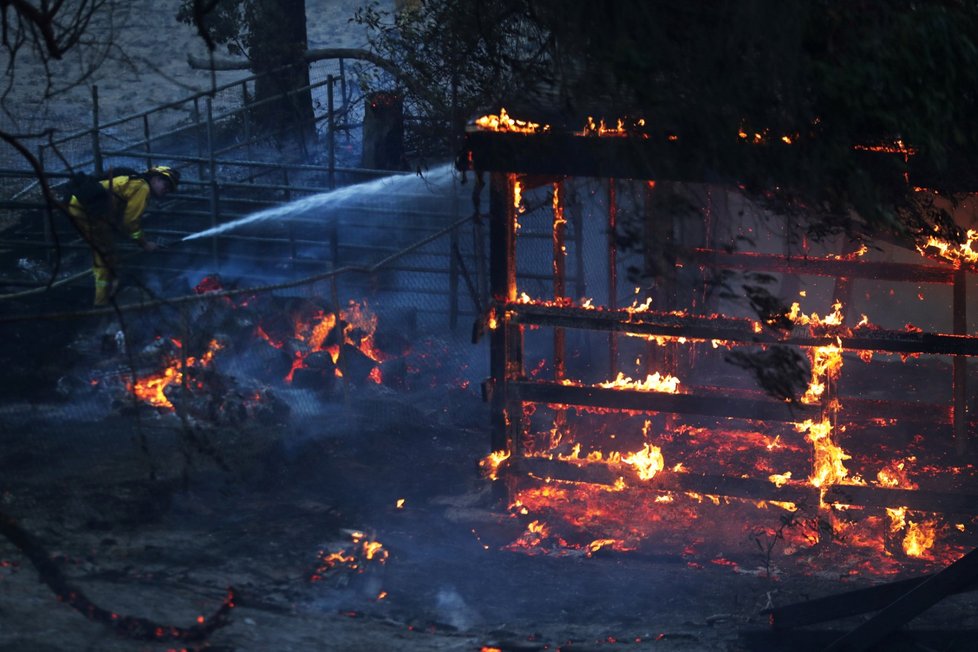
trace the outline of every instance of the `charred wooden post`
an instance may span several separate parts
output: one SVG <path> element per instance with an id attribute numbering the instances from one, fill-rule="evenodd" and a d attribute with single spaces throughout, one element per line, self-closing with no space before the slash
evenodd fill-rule
<path id="1" fill-rule="evenodd" d="M 617 302 L 617 245 L 616 236 L 618 208 L 617 204 L 616 183 L 615 179 L 610 179 L 608 183 L 608 232 L 607 243 L 608 265 L 608 296 L 607 303 L 608 309 L 613 311 L 618 309 Z M 616 332 L 612 331 L 608 335 L 609 357 L 609 378 L 614 378 L 617 374 L 618 336 Z"/>
<path id="2" fill-rule="evenodd" d="M 881 610 L 887 607 L 932 577 L 927 575 L 887 583 L 769 609 L 762 612 L 769 615 L 772 629 L 781 630 L 824 622 Z M 955 592 L 968 592 L 978 590 L 978 579 L 977 579 Z"/>
<path id="3" fill-rule="evenodd" d="M 490 180 L 490 205 L 489 228 L 490 246 L 494 254 L 490 260 L 490 293 L 493 300 L 498 304 L 492 317 L 496 322 L 490 333 L 490 363 L 491 383 L 490 392 L 492 428 L 491 446 L 494 451 L 508 450 L 514 455 L 519 454 L 522 429 L 522 406 L 509 394 L 509 381 L 523 376 L 522 345 L 522 330 L 519 324 L 511 321 L 509 312 L 504 306 L 516 300 L 516 209 L 514 205 L 514 174 L 493 173 Z"/>
<path id="4" fill-rule="evenodd" d="M 566 220 L 564 216 L 564 200 L 562 195 L 563 187 L 559 181 L 554 183 L 552 188 L 553 196 L 552 252 L 553 256 L 553 287 L 554 299 L 559 302 L 566 297 Z M 554 346 L 554 379 L 560 382 L 565 376 L 565 335 L 563 327 L 553 328 Z"/>
<path id="5" fill-rule="evenodd" d="M 954 435 L 956 452 L 960 455 L 964 455 L 969 447 L 967 432 L 968 423 L 967 406 L 967 358 L 962 355 L 954 355 L 952 363 L 953 383 L 952 387 L 953 395 L 953 417 Z M 952 326 L 953 334 L 957 336 L 967 335 L 966 292 L 966 275 L 963 269 L 959 269 L 954 272 L 953 282 L 952 317 Z"/>
<path id="6" fill-rule="evenodd" d="M 404 169 L 403 134 L 403 98 L 395 92 L 376 92 L 366 97 L 363 125 L 362 167 L 370 169 L 395 170 Z"/>

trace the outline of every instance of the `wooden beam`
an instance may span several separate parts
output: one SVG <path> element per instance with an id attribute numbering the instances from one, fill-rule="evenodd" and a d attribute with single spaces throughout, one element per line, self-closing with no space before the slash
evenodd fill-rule
<path id="1" fill-rule="evenodd" d="M 936 603 L 949 595 L 960 591 L 978 579 L 978 549 L 974 549 L 941 571 L 931 576 L 893 602 L 870 619 L 835 641 L 827 648 L 825 652 L 853 652 L 866 650 L 877 644 L 890 634 Z"/>
<path id="2" fill-rule="evenodd" d="M 941 266 L 847 259 L 843 260 L 823 257 L 795 257 L 747 252 L 727 252 L 719 250 L 699 248 L 680 255 L 681 259 L 694 264 L 719 268 L 736 269 L 850 278 L 865 278 L 877 280 L 951 284 L 957 271 L 949 265 Z"/>
<path id="3" fill-rule="evenodd" d="M 755 333 L 753 320 L 697 315 L 681 315 L 651 311 L 633 312 L 561 307 L 511 302 L 504 307 L 513 320 L 519 323 L 596 330 L 606 330 L 667 337 L 685 337 L 689 339 L 734 341 L 749 344 L 776 344 L 812 347 L 836 344 L 836 335 L 817 336 L 795 335 L 780 337 L 767 330 Z M 918 353 L 978 356 L 978 337 L 865 328 L 840 338 L 843 349 L 901 353 Z"/>
<path id="4" fill-rule="evenodd" d="M 765 610 L 760 613 L 769 615 L 771 627 L 776 630 L 804 626 L 853 616 L 880 610 L 891 604 L 911 590 L 916 588 L 931 576 L 911 578 L 845 592 Z M 966 592 L 978 590 L 978 582 L 973 582 L 964 587 L 958 592 Z"/>
<path id="5" fill-rule="evenodd" d="M 614 485 L 618 478 L 624 477 L 629 484 L 629 489 L 653 492 L 691 492 L 699 494 L 732 497 L 753 500 L 767 500 L 814 505 L 818 503 L 818 490 L 810 486 L 795 485 L 778 487 L 768 480 L 664 471 L 647 480 L 640 479 L 631 466 L 626 464 L 614 465 L 583 462 L 579 464 L 568 461 L 534 457 L 511 457 L 501 465 L 500 471 L 531 475 L 536 477 L 597 484 Z"/>
<path id="6" fill-rule="evenodd" d="M 802 421 L 813 416 L 816 411 L 806 406 L 786 403 L 767 398 L 743 398 L 732 396 L 730 390 L 719 390 L 715 393 L 675 394 L 660 392 L 561 384 L 536 381 L 512 381 L 507 384 L 518 398 L 523 401 L 561 405 L 586 406 L 613 409 L 707 415 L 721 417 L 789 422 Z"/>

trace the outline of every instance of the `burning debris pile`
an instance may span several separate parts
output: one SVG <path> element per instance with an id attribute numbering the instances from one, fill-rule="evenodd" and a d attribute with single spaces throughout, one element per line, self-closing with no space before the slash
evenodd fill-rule
<path id="1" fill-rule="evenodd" d="M 367 303 L 350 300 L 343 308 L 319 298 L 281 297 L 268 294 L 242 297 L 219 296 L 193 305 L 191 314 L 180 317 L 185 326 L 171 329 L 183 333 L 183 338 L 163 333 L 159 324 L 133 326 L 116 336 L 118 352 L 102 365 L 112 364 L 114 371 L 103 371 L 89 382 L 92 387 L 109 389 L 121 411 L 141 410 L 168 413 L 176 411 L 217 426 L 246 422 L 281 423 L 290 413 L 282 392 L 292 389 L 312 392 L 323 400 L 338 396 L 345 388 L 382 385 L 396 389 L 411 389 L 435 382 L 427 372 L 438 365 L 433 349 L 435 341 L 413 342 L 410 315 L 398 315 L 387 328 L 379 327 L 379 319 Z M 225 290 L 222 279 L 209 275 L 195 287 L 198 294 Z M 135 379 L 125 367 L 130 350 L 136 367 Z M 144 333 L 156 333 L 146 342 Z"/>

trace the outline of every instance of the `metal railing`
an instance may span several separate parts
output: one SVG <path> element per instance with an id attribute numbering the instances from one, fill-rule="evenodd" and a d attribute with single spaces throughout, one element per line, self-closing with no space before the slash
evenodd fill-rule
<path id="1" fill-rule="evenodd" d="M 37 145 L 37 155 L 50 185 L 57 187 L 76 169 L 102 171 L 115 167 L 143 168 L 162 163 L 181 170 L 181 193 L 168 197 L 154 212 L 167 214 L 165 229 L 157 225 L 150 213 L 143 226 L 149 237 L 181 244 L 141 265 L 148 271 L 167 272 L 191 259 L 208 263 L 215 271 L 231 266 L 260 268 L 279 262 L 274 272 L 283 278 L 355 263 L 371 252 L 393 251 L 409 242 L 460 220 L 460 206 L 469 206 L 455 196 L 425 210 L 399 209 L 400 222 L 393 229 L 388 208 L 358 207 L 354 215 L 325 219 L 319 216 L 294 218 L 285 226 L 270 229 L 258 236 L 224 233 L 183 243 L 184 237 L 260 210 L 352 183 L 397 173 L 359 167 L 353 159 L 358 106 L 340 60 L 340 75 L 330 73 L 306 86 L 288 91 L 285 96 L 300 94 L 325 95 L 326 102 L 317 102 L 310 127 L 317 135 L 316 144 L 325 150 L 303 151 L 301 147 L 269 147 L 268 140 L 289 138 L 288 126 L 274 132 L 256 129 L 251 116 L 256 108 L 281 100 L 283 96 L 257 101 L 252 100 L 257 74 L 147 110 L 108 121 L 102 121 L 97 86 L 92 89 L 92 126 Z M 66 221 L 42 200 L 31 171 L 0 168 L 0 178 L 34 180 L 7 198 L 0 198 L 0 210 L 18 211 L 41 218 L 24 220 L 24 226 L 0 239 L 1 245 L 21 247 L 47 258 L 89 248 Z M 450 323 L 457 323 L 459 311 L 475 313 L 477 300 L 473 297 L 471 309 L 460 308 L 458 275 L 460 268 L 479 272 L 476 253 L 456 244 L 466 240 L 454 232 L 448 240 L 455 244 L 420 264 L 416 261 L 405 272 L 446 276 L 436 295 L 449 288 L 448 309 Z M 339 154 L 338 140 L 345 138 L 350 147 L 345 156 Z M 249 244 L 261 248 L 260 252 L 246 250 Z M 340 87 L 338 104 L 333 88 Z M 176 118 L 166 113 L 181 112 Z"/>

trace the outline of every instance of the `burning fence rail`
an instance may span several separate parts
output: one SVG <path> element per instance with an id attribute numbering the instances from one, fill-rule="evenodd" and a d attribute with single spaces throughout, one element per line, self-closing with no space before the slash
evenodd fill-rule
<path id="1" fill-rule="evenodd" d="M 850 572 L 896 573 L 913 559 L 946 563 L 972 545 L 978 507 L 978 477 L 972 464 L 951 458 L 951 450 L 965 451 L 968 439 L 966 357 L 978 355 L 978 338 L 967 335 L 964 293 L 966 275 L 957 258 L 948 266 L 860 261 L 862 253 L 803 258 L 756 252 L 729 252 L 690 241 L 676 247 L 676 265 L 696 270 L 735 269 L 836 278 L 837 291 L 854 278 L 952 285 L 952 334 L 932 333 L 912 326 L 893 330 L 873 325 L 865 315 L 855 326 L 846 326 L 839 301 L 825 317 L 802 314 L 797 306 L 764 320 L 640 305 L 617 308 L 616 179 L 662 178 L 699 181 L 696 172 L 670 154 L 672 139 L 654 144 L 626 129 L 563 134 L 540 126 L 515 130 L 486 123 L 468 134 L 473 168 L 490 173 L 490 278 L 495 301 L 484 323 L 490 340 L 491 376 L 483 387 L 493 418 L 492 454 L 482 462 L 487 474 L 505 486 L 512 515 L 527 520 L 527 532 L 511 547 L 539 552 L 656 549 L 737 566 L 719 553 L 732 538 L 755 541 L 769 573 L 774 547 L 798 559 L 845 550 L 870 554 L 861 562 L 848 560 Z M 951 358 L 951 399 L 922 401 L 890 395 L 844 394 L 842 367 L 845 360 L 910 359 L 923 355 Z M 584 223 L 570 214 L 564 197 L 580 175 L 607 179 L 607 260 L 591 286 L 606 287 L 607 305 L 568 296 L 567 263 L 576 255 L 577 288 L 581 288 Z M 800 350 L 808 360 L 804 391 L 781 395 L 729 384 L 724 374 L 697 373 L 697 366 L 715 352 L 743 351 Z M 549 289 L 537 280 L 534 300 L 523 289 L 517 245 L 532 235 L 525 225 L 541 191 L 550 195 L 552 240 Z M 607 336 L 607 376 L 592 365 L 570 370 L 567 332 L 584 333 L 577 341 L 593 349 L 597 332 Z M 628 348 L 621 337 L 646 342 L 644 370 L 632 381 L 618 367 Z M 527 337 L 551 334 L 538 367 L 527 370 Z M 669 285 L 670 275 L 659 270 L 658 286 Z M 567 224 L 573 223 L 575 241 L 568 240 Z"/>

